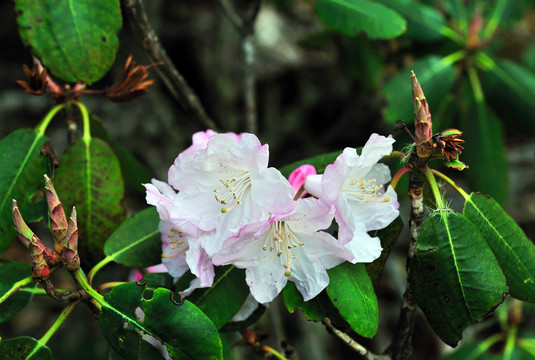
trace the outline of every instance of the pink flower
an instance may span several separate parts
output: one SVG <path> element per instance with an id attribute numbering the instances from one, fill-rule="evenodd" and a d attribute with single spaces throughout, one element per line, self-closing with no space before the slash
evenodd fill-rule
<path id="1" fill-rule="evenodd" d="M 316 170 L 314 166 L 308 164 L 304 164 L 295 169 L 288 177 L 289 182 L 297 194 L 297 193 L 304 184 L 307 176 L 310 175 L 315 175 L 317 174 Z M 303 192 L 301 196 L 306 195 L 306 192 Z"/>
<path id="2" fill-rule="evenodd" d="M 223 249 L 213 256 L 212 262 L 216 265 L 233 264 L 238 267 L 246 269 L 246 280 L 255 299 L 262 304 L 272 301 L 280 292 L 289 280 L 294 282 L 306 301 L 314 297 L 328 285 L 329 279 L 326 270 L 335 266 L 346 260 L 352 260 L 353 256 L 336 239 L 326 232 L 320 231 L 329 227 L 333 217 L 331 207 L 316 199 L 308 198 L 295 201 L 295 208 L 292 212 L 273 215 L 270 219 L 245 225 L 238 234 L 225 242 Z"/>
<path id="3" fill-rule="evenodd" d="M 218 134 L 217 132 L 209 129 L 208 130 L 194 133 L 192 137 L 192 145 L 185 150 L 180 154 L 185 155 L 190 155 L 195 153 L 199 150 L 207 148 L 208 141 L 213 135 Z M 232 132 L 228 132 L 224 133 L 230 136 L 235 138 L 236 140 L 240 141 L 242 134 L 236 134 Z"/>
<path id="4" fill-rule="evenodd" d="M 373 133 L 359 156 L 354 148 L 346 148 L 333 164 L 328 165 L 323 175 L 312 175 L 307 177 L 304 188 L 311 194 L 335 207 L 335 218 L 339 226 L 338 240 L 355 255 L 353 262 L 370 262 L 378 258 L 382 250 L 379 238 L 373 238 L 368 235 L 368 231 L 381 229 L 389 225 L 399 214 L 398 208 L 397 195 L 391 186 L 384 190 L 384 184 L 390 181 L 391 177 L 389 168 L 384 164 L 377 163 L 382 157 L 391 153 L 394 140 L 391 136 L 387 138 Z"/>

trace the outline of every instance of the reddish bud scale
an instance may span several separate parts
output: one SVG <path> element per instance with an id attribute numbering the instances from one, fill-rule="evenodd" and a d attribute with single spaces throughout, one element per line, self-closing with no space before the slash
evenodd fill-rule
<path id="1" fill-rule="evenodd" d="M 69 271 L 74 271 L 80 268 L 80 261 L 79 256 L 77 253 L 78 235 L 77 220 L 77 216 L 75 207 L 73 207 L 69 221 L 67 230 L 65 246 L 62 253 L 62 257 L 64 265 Z"/>
<path id="2" fill-rule="evenodd" d="M 62 252 L 68 225 L 65 213 L 62 205 L 52 183 L 46 174 L 44 175 L 45 181 L 45 186 L 48 208 L 48 212 L 50 220 L 51 231 L 54 239 L 55 249 L 58 253 Z"/>
<path id="3" fill-rule="evenodd" d="M 42 248 L 40 242 L 32 241 L 29 246 L 31 252 L 32 266 L 32 275 L 37 278 L 48 276 L 50 272 L 47 262 L 45 259 Z M 36 236 L 33 238 L 38 240 Z"/>
<path id="4" fill-rule="evenodd" d="M 411 72 L 411 76 L 413 100 L 415 117 L 414 119 L 415 125 L 415 132 L 416 148 L 418 156 L 422 158 L 427 158 L 433 154 L 432 129 L 432 125 L 431 116 L 426 98 L 414 72 Z"/>

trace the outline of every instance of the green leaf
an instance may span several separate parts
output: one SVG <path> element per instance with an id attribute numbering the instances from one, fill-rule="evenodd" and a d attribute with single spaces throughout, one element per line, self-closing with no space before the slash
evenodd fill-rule
<path id="1" fill-rule="evenodd" d="M 437 9 L 419 2 L 411 0 L 382 0 L 381 2 L 397 12 L 407 20 L 407 30 L 406 35 L 414 39 L 422 41 L 434 41 L 442 39 L 445 33 L 453 31 L 447 28 L 445 18 Z"/>
<path id="2" fill-rule="evenodd" d="M 126 220 L 113 232 L 104 245 L 104 253 L 115 262 L 120 263 L 126 266 L 139 267 L 146 267 L 161 263 L 161 255 L 162 251 L 161 244 L 161 235 L 158 229 L 158 225 L 160 221 L 158 213 L 155 207 L 150 207 L 139 212 L 134 216 Z"/>
<path id="3" fill-rule="evenodd" d="M 0 357 L 4 360 L 19 360 L 23 359 L 28 360 L 53 360 L 52 352 L 48 347 L 43 345 L 36 339 L 29 337 L 18 337 L 4 340 L 0 340 Z"/>
<path id="4" fill-rule="evenodd" d="M 380 256 L 376 260 L 371 263 L 365 264 L 367 272 L 374 286 L 382 273 L 391 250 L 403 229 L 404 223 L 399 215 L 393 222 L 383 229 L 371 232 L 370 235 L 373 237 L 378 237 L 381 241 L 381 246 L 383 249 Z"/>
<path id="5" fill-rule="evenodd" d="M 378 3 L 364 0 L 320 0 L 315 3 L 316 11 L 319 17 L 326 25 L 335 30 L 350 36 L 354 36 L 363 31 L 372 39 L 388 39 L 396 37 L 402 34 L 406 29 L 406 21 L 396 12 Z"/>
<path id="6" fill-rule="evenodd" d="M 91 139 L 87 142 L 80 138 L 73 146 L 69 147 L 60 160 L 61 166 L 57 169 L 55 187 L 60 198 L 69 214 L 72 206 L 76 205 L 80 241 L 79 246 L 82 261 L 90 263 L 102 258 L 102 251 L 105 241 L 124 219 L 124 211 L 121 205 L 124 189 L 119 163 L 112 149 L 100 139 Z"/>
<path id="7" fill-rule="evenodd" d="M 447 211 L 433 214 L 424 222 L 417 246 L 417 250 L 410 264 L 410 280 L 416 302 L 422 310 L 437 335 L 450 346 L 455 346 L 461 338 L 463 329 L 473 323 L 481 320 L 493 311 L 504 299 L 508 290 L 504 276 L 495 258 L 478 229 L 461 214 Z"/>
<path id="8" fill-rule="evenodd" d="M 75 1 L 53 0 L 15 0 L 15 10 L 20 34 L 25 45 L 30 46 L 32 51 L 53 74 L 68 82 L 84 81 L 91 84 L 105 75 L 113 63 L 118 46 L 117 34 L 123 24 L 118 0 L 79 0 Z"/>
<path id="9" fill-rule="evenodd" d="M 318 174 L 323 173 L 328 165 L 333 163 L 336 159 L 342 152 L 342 150 L 324 154 L 319 155 L 294 162 L 285 166 L 280 169 L 281 173 L 286 177 L 287 177 L 298 167 L 305 164 L 309 164 L 315 167 Z"/>
<path id="10" fill-rule="evenodd" d="M 495 109 L 503 119 L 508 119 L 514 116 L 514 121 L 509 128 L 520 134 L 530 133 L 535 135 L 535 123 L 532 119 L 535 108 L 535 75 L 533 72 L 519 64 L 508 60 L 498 60 L 490 66 L 490 71 L 483 72 L 482 77 L 482 82 L 485 93 L 487 97 L 487 103 Z"/>
<path id="11" fill-rule="evenodd" d="M 484 103 L 478 103 L 471 107 L 461 120 L 461 129 L 465 140 L 464 149 L 460 159 L 470 167 L 464 172 L 473 188 L 493 196 L 500 203 L 504 203 L 507 196 L 507 190 L 508 178 L 505 153 L 504 137 L 499 120 L 487 107 Z"/>
<path id="12" fill-rule="evenodd" d="M 446 96 L 454 82 L 455 76 L 455 70 L 451 62 L 446 59 L 432 55 L 419 60 L 388 81 L 384 87 L 383 92 L 389 106 L 385 110 L 385 120 L 391 123 L 395 123 L 399 118 L 410 124 L 413 122 L 414 114 L 411 85 L 410 70 L 414 71 L 425 94 L 432 114 L 439 107 L 442 98 Z M 433 118 L 434 127 L 439 129 L 438 119 Z"/>
<path id="13" fill-rule="evenodd" d="M 23 215 L 31 210 L 32 206 L 27 195 L 31 193 L 43 184 L 43 175 L 48 171 L 48 158 L 39 156 L 42 145 L 48 140 L 45 136 L 31 129 L 21 129 L 10 134 L 0 141 L 0 253 L 9 247 L 16 236 L 12 219 L 12 199 L 16 199 L 21 209 L 24 205 L 25 211 Z"/>
<path id="14" fill-rule="evenodd" d="M 327 270 L 329 275 L 330 281 L 326 289 L 328 295 L 332 303 L 338 310 L 340 314 L 350 325 L 355 332 L 362 336 L 370 338 L 376 334 L 378 327 L 378 307 L 377 298 L 371 281 L 366 271 L 365 265 L 361 263 L 353 264 L 345 262 L 332 269 Z"/>
<path id="15" fill-rule="evenodd" d="M 103 140 L 113 149 L 119 161 L 122 175 L 126 185 L 139 192 L 145 193 L 145 189 L 142 183 L 150 183 L 153 176 L 149 170 L 143 165 L 123 146 L 108 132 L 100 118 L 93 114 L 90 115 L 91 132 L 92 136 Z"/>
<path id="16" fill-rule="evenodd" d="M 22 263 L 0 260 L 0 298 L 15 290 L 23 284 L 18 284 L 16 283 L 31 276 L 32 267 Z M 10 318 L 15 315 L 31 301 L 33 293 L 29 292 L 18 291 L 9 296 L 6 300 L 0 303 L 0 323 L 7 321 Z M 34 288 L 37 286 L 37 282 L 33 281 L 29 281 L 29 283 L 23 286 L 27 288 Z"/>
<path id="17" fill-rule="evenodd" d="M 258 304 L 258 306 L 245 320 L 228 322 L 222 327 L 219 330 L 220 333 L 225 332 L 233 332 L 241 330 L 251 326 L 257 322 L 262 316 L 266 310 L 266 306 L 262 305 L 263 304 Z"/>
<path id="18" fill-rule="evenodd" d="M 480 194 L 472 193 L 466 202 L 463 213 L 470 221 L 474 223 L 482 234 L 497 260 L 507 280 L 511 295 L 519 299 L 535 303 L 535 246 L 518 225 L 501 207 L 498 203 L 491 198 Z"/>
<path id="19" fill-rule="evenodd" d="M 323 291 L 318 295 L 310 300 L 305 302 L 302 296 L 293 282 L 288 282 L 284 289 L 282 291 L 284 302 L 288 311 L 292 314 L 297 309 L 302 310 L 307 320 L 312 321 L 321 321 L 324 317 L 328 317 L 337 328 L 348 328 L 349 326 L 347 322 L 341 317 L 338 311 L 331 302 L 325 291 Z"/>
<path id="20" fill-rule="evenodd" d="M 174 300 L 173 293 L 166 289 L 159 288 L 155 290 L 151 299 L 143 299 L 144 287 L 133 283 L 116 286 L 109 294 L 104 296 L 100 318 L 100 325 L 105 338 L 113 349 L 124 359 L 138 359 L 138 350 L 140 346 L 149 346 L 146 342 L 141 339 L 141 334 L 147 334 L 160 340 L 167 348 L 172 359 L 190 360 L 207 359 L 222 359 L 222 345 L 215 327 L 207 316 L 198 308 L 190 302 L 182 299 Z"/>
<path id="21" fill-rule="evenodd" d="M 215 276 L 213 285 L 209 288 L 197 289 L 186 298 L 193 303 L 200 309 L 210 318 L 217 329 L 223 327 L 240 309 L 249 294 L 249 288 L 245 281 L 245 274 L 244 270 L 236 268 L 232 265 L 215 267 Z"/>

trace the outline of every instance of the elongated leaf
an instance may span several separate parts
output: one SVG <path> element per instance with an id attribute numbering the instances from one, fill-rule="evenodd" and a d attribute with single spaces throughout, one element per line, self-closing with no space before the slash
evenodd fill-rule
<path id="1" fill-rule="evenodd" d="M 365 264 L 367 272 L 374 286 L 382 273 L 391 250 L 403 229 L 403 222 L 399 216 L 389 225 L 383 229 L 375 231 L 370 234 L 373 237 L 378 237 L 381 241 L 381 246 L 383 249 L 379 258 L 378 258 L 371 263 Z"/>
<path id="2" fill-rule="evenodd" d="M 104 297 L 100 319 L 100 323 L 103 334 L 113 350 L 125 359 L 138 359 L 138 350 L 140 346 L 151 346 L 141 339 L 142 334 L 150 335 L 160 340 L 167 348 L 172 359 L 190 360 L 205 359 L 222 359 L 222 346 L 216 329 L 207 316 L 198 308 L 189 301 L 180 299 L 174 300 L 173 295 L 169 290 L 160 288 L 155 290 L 151 299 L 143 299 L 144 287 L 133 283 L 128 283 L 116 287 Z"/>
<path id="3" fill-rule="evenodd" d="M 499 263 L 502 270 L 506 277 L 510 290 L 511 295 L 524 301 L 535 302 L 535 246 L 518 225 L 501 207 L 498 203 L 491 198 L 480 194 L 472 193 L 466 202 L 463 213 L 469 220 L 475 224 L 484 237 Z"/>
<path id="4" fill-rule="evenodd" d="M 283 297 L 286 307 L 291 314 L 297 309 L 302 310 L 307 320 L 314 321 L 321 321 L 324 317 L 328 317 L 337 328 L 348 328 L 349 326 L 347 322 L 341 317 L 338 311 L 331 302 L 325 291 L 323 291 L 317 296 L 308 301 L 304 301 L 302 296 L 293 282 L 288 282 L 282 292 Z"/>
<path id="5" fill-rule="evenodd" d="M 414 112 L 411 89 L 410 70 L 414 71 L 422 88 L 425 93 L 427 101 L 430 107 L 431 115 L 437 109 L 442 99 L 449 91 L 455 79 L 455 70 L 450 61 L 436 56 L 429 56 L 419 60 L 388 81 L 384 87 L 383 92 L 388 104 L 385 110 L 385 120 L 391 123 L 395 123 L 399 118 L 410 124 L 414 121 Z M 440 129 L 439 119 L 433 118 L 434 128 Z"/>
<path id="6" fill-rule="evenodd" d="M 461 120 L 461 129 L 465 140 L 464 149 L 460 159 L 467 164 L 470 168 L 464 171 L 470 183 L 475 190 L 484 192 L 494 197 L 499 203 L 503 204 L 507 197 L 508 178 L 505 153 L 504 137 L 499 119 L 492 113 L 484 103 L 479 103 L 472 107 Z"/>
<path id="7" fill-rule="evenodd" d="M 410 264 L 410 279 L 415 299 L 438 336 L 449 345 L 455 346 L 462 336 L 462 332 L 468 325 L 481 320 L 493 311 L 504 299 L 508 290 L 504 276 L 495 258 L 478 229 L 462 215 L 454 212 L 433 213 L 425 222 L 418 240 L 417 250 Z"/>
<path id="8" fill-rule="evenodd" d="M 12 133 L 0 141 L 0 253 L 9 247 L 16 236 L 12 219 L 12 199 L 16 199 L 19 203 L 19 207 L 32 208 L 31 204 L 26 196 L 43 183 L 43 175 L 48 171 L 48 158 L 39 156 L 42 145 L 48 140 L 45 136 L 31 129 L 22 129 Z"/>
<path id="9" fill-rule="evenodd" d="M 139 212 L 134 216 L 124 221 L 112 234 L 105 243 L 104 250 L 105 254 L 114 261 L 127 266 L 146 267 L 161 263 L 161 235 L 158 229 L 160 219 L 155 207 L 150 207 Z"/>
<path id="10" fill-rule="evenodd" d="M 535 73 L 517 63 L 506 60 L 498 60 L 491 66 L 490 71 L 482 73 L 482 81 L 488 104 L 499 113 L 501 118 L 507 119 L 514 115 L 515 122 L 509 127 L 514 131 L 522 134 L 528 133 L 535 134 L 535 123 L 533 120 L 533 114 L 535 111 Z"/>
<path id="11" fill-rule="evenodd" d="M 22 280 L 31 276 L 31 267 L 25 264 L 4 260 L 0 260 L 0 298 L 2 298 L 12 291 L 14 291 L 18 286 L 17 282 Z M 4 301 L 0 303 L 0 323 L 4 322 L 16 314 L 30 302 L 32 297 L 32 293 L 17 291 L 10 296 Z M 24 287 L 34 288 L 38 285 L 34 280 Z"/>
<path id="12" fill-rule="evenodd" d="M 16 337 L 18 338 L 4 339 L 6 340 L 0 339 L 0 358 L 7 360 L 18 360 L 22 359 L 29 360 L 53 360 L 52 352 L 48 347 L 43 345 L 36 339 L 29 337 Z"/>
<path id="13" fill-rule="evenodd" d="M 215 276 L 213 285 L 209 288 L 196 290 L 186 298 L 196 305 L 200 309 L 210 318 L 218 330 L 222 327 L 240 310 L 249 293 L 249 288 L 245 282 L 245 275 L 244 270 L 236 268 L 230 265 L 215 268 Z"/>
<path id="14" fill-rule="evenodd" d="M 406 35 L 410 36 L 411 38 L 423 41 L 435 41 L 444 38 L 444 34 L 451 30 L 447 28 L 444 16 L 436 9 L 416 1 L 408 0 L 383 0 L 380 2 L 389 7 L 397 12 L 407 20 L 407 30 Z"/>
<path id="15" fill-rule="evenodd" d="M 131 188 L 139 192 L 145 193 L 145 189 L 142 184 L 145 183 L 150 183 L 152 176 L 151 172 L 143 165 L 123 146 L 108 132 L 103 123 L 102 120 L 93 114 L 91 114 L 91 135 L 98 138 L 106 142 L 114 151 L 120 163 L 122 176 L 126 184 Z"/>
<path id="16" fill-rule="evenodd" d="M 124 212 L 121 205 L 124 189 L 119 163 L 111 148 L 100 139 L 91 139 L 87 142 L 80 138 L 73 146 L 68 148 L 60 161 L 61 165 L 56 172 L 56 190 L 66 209 L 70 209 L 75 204 L 78 216 L 79 244 L 82 261 L 94 262 L 102 257 L 102 249 L 107 238 L 119 225 L 124 218 Z"/>
<path id="17" fill-rule="evenodd" d="M 364 264 L 351 264 L 346 262 L 341 264 L 334 268 L 328 270 L 330 282 L 326 289 L 328 295 L 332 303 L 338 310 L 340 314 L 350 325 L 355 332 L 362 336 L 371 338 L 376 334 L 378 326 L 378 304 L 372 283 L 366 271 Z"/>
<path id="18" fill-rule="evenodd" d="M 319 0 L 315 4 L 317 14 L 324 23 L 331 28 L 350 36 L 354 36 L 363 31 L 372 39 L 387 39 L 396 37 L 402 34 L 406 29 L 406 21 L 396 12 L 378 3 L 365 0 Z"/>
<path id="19" fill-rule="evenodd" d="M 123 24 L 118 0 L 79 0 L 75 1 L 53 0 L 15 0 L 15 9 L 20 34 L 25 44 L 31 47 L 32 51 L 53 74 L 67 81 L 74 82 L 79 80 L 91 83 L 103 77 L 113 63 L 118 46 L 117 34 Z"/>

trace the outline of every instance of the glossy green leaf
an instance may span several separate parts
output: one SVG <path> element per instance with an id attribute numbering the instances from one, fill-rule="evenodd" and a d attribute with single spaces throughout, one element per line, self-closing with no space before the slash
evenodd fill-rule
<path id="1" fill-rule="evenodd" d="M 145 187 L 141 184 L 150 182 L 153 176 L 146 166 L 142 165 L 135 157 L 108 132 L 100 118 L 93 114 L 90 115 L 91 126 L 91 132 L 92 136 L 103 140 L 113 149 L 119 161 L 122 175 L 126 185 L 139 192 L 145 193 Z"/>
<path id="2" fill-rule="evenodd" d="M 416 302 L 422 310 L 437 335 L 450 346 L 455 346 L 462 336 L 462 332 L 468 325 L 481 320 L 493 311 L 504 299 L 508 291 L 505 278 L 495 258 L 478 229 L 461 214 L 447 211 L 433 214 L 424 222 L 417 246 L 417 250 L 410 264 L 411 284 Z"/>
<path id="3" fill-rule="evenodd" d="M 349 326 L 347 322 L 341 317 L 338 311 L 331 302 L 325 291 L 323 291 L 318 295 L 310 300 L 305 302 L 302 296 L 293 282 L 288 282 L 282 292 L 284 302 L 288 311 L 292 313 L 297 309 L 302 311 L 307 320 L 312 321 L 321 321 L 324 317 L 328 317 L 337 328 L 348 328 Z"/>
<path id="4" fill-rule="evenodd" d="M 209 288 L 201 289 L 197 289 L 186 298 L 193 303 L 200 309 L 210 318 L 218 330 L 229 321 L 240 309 L 249 294 L 249 288 L 245 281 L 245 271 L 230 265 L 228 266 L 215 267 L 215 276 L 213 285 Z"/>
<path id="5" fill-rule="evenodd" d="M 351 264 L 346 262 L 341 264 L 334 268 L 327 270 L 329 275 L 330 282 L 326 289 L 328 295 L 332 303 L 338 310 L 340 314 L 350 325 L 355 332 L 362 336 L 370 338 L 376 334 L 378 327 L 378 307 L 377 298 L 371 281 L 366 271 L 365 265 L 361 263 Z"/>
<path id="6" fill-rule="evenodd" d="M 91 139 L 87 142 L 80 138 L 73 146 L 69 147 L 60 160 L 61 165 L 56 172 L 55 188 L 67 212 L 75 205 L 78 214 L 79 246 L 82 261 L 94 262 L 102 257 L 102 251 L 105 241 L 116 228 L 120 225 L 124 218 L 124 211 L 121 205 L 124 191 L 123 181 L 121 176 L 119 163 L 112 149 L 100 139 Z"/>
<path id="7" fill-rule="evenodd" d="M 287 177 L 298 167 L 302 165 L 307 164 L 313 165 L 316 169 L 317 173 L 320 174 L 324 172 L 326 167 L 330 164 L 334 162 L 338 156 L 343 152 L 341 151 L 330 152 L 332 153 L 323 154 L 319 155 L 294 162 L 290 164 L 286 165 L 280 169 L 281 173 L 286 177 Z"/>
<path id="8" fill-rule="evenodd" d="M 316 11 L 320 19 L 329 27 L 350 36 L 354 36 L 363 31 L 372 39 L 388 39 L 396 37 L 402 34 L 406 29 L 406 21 L 396 12 L 378 3 L 365 0 L 320 0 L 315 3 Z"/>
<path id="9" fill-rule="evenodd" d="M 502 208 L 498 203 L 491 198 L 484 195 L 472 193 L 466 202 L 463 213 L 470 221 L 474 223 L 482 234 L 499 263 L 502 270 L 506 277 L 510 290 L 511 295 L 519 299 L 535 303 L 535 246 L 518 225 Z"/>
<path id="10" fill-rule="evenodd" d="M 158 213 L 155 207 L 150 207 L 139 212 L 134 216 L 126 220 L 113 232 L 104 245 L 104 252 L 109 259 L 127 266 L 138 267 L 146 267 L 161 263 L 161 255 L 162 251 L 161 244 L 161 235 L 158 229 L 158 225 L 160 221 Z"/>
<path id="11" fill-rule="evenodd" d="M 463 132 L 462 138 L 465 140 L 463 152 L 459 158 L 470 168 L 462 171 L 467 177 L 473 189 L 486 193 L 494 197 L 499 203 L 504 204 L 507 194 L 508 176 L 505 155 L 504 137 L 499 119 L 494 115 L 484 103 L 479 103 L 469 109 L 461 120 L 461 129 Z"/>
<path id="12" fill-rule="evenodd" d="M 395 123 L 399 119 L 403 120 L 410 126 L 414 120 L 414 112 L 412 96 L 411 79 L 411 70 L 414 71 L 424 92 L 430 108 L 431 114 L 438 108 L 442 99 L 449 91 L 455 79 L 455 70 L 450 60 L 432 55 L 425 58 L 420 59 L 391 79 L 384 85 L 383 92 L 387 102 L 387 107 L 385 110 L 385 120 L 391 123 Z M 440 128 L 438 124 L 439 119 L 432 118 L 434 123 L 434 128 Z"/>
<path id="13" fill-rule="evenodd" d="M 30 292 L 17 291 L 9 295 L 8 294 L 16 290 L 22 285 L 20 281 L 31 276 L 32 267 L 22 263 L 0 260 L 0 299 L 5 296 L 10 296 L 5 300 L 0 303 L 0 323 L 4 322 L 15 315 L 31 301 L 32 297 L 32 293 Z M 24 287 L 29 288 L 34 288 L 37 286 L 37 282 L 31 281 Z"/>
<path id="14" fill-rule="evenodd" d="M 29 337 L 16 337 L 18 338 L 4 339 L 0 339 L 0 357 L 4 360 L 19 360 L 23 359 L 28 360 L 53 360 L 52 352 L 48 347 L 40 343 L 36 339 Z"/>
<path id="15" fill-rule="evenodd" d="M 447 28 L 445 19 L 441 12 L 435 8 L 413 0 L 382 0 L 381 3 L 389 7 L 397 12 L 407 20 L 407 28 L 406 35 L 414 39 L 424 41 L 435 41 L 444 38 L 444 34 L 453 31 Z"/>
<path id="16" fill-rule="evenodd" d="M 34 192 L 33 190 L 39 187 L 43 184 L 43 175 L 48 171 L 48 158 L 40 156 L 40 151 L 42 146 L 48 139 L 42 134 L 37 133 L 34 129 L 21 129 L 10 134 L 0 141 L 0 253 L 9 247 L 16 236 L 12 219 L 12 200 L 16 199 L 20 208 L 24 207 L 27 209 L 23 215 L 28 212 L 31 207 L 30 200 L 27 195 Z"/>
<path id="17" fill-rule="evenodd" d="M 118 46 L 117 34 L 123 24 L 118 0 L 78 0 L 74 1 L 54 0 L 15 0 L 15 10 L 20 34 L 25 44 L 31 47 L 32 53 L 56 76 L 69 82 L 82 81 L 91 83 L 100 79 L 105 75 L 113 63 Z"/>
<path id="18" fill-rule="evenodd" d="M 174 283 L 173 285 L 174 278 L 168 273 L 161 272 L 159 273 L 149 273 L 144 274 L 143 278 L 137 283 L 147 286 L 146 290 L 154 290 L 160 287 L 166 288 L 172 290 Z"/>
<path id="19" fill-rule="evenodd" d="M 499 113 L 501 118 L 508 119 L 514 116 L 514 122 L 508 127 L 512 130 L 520 134 L 530 133 L 535 134 L 535 123 L 533 120 L 533 114 L 535 111 L 535 73 L 526 68 L 518 63 L 506 60 L 498 60 L 491 66 L 490 71 L 482 73 L 482 78 L 483 88 L 489 105 Z"/>
<path id="20" fill-rule="evenodd" d="M 391 250 L 403 229 L 404 223 L 399 215 L 393 222 L 383 229 L 371 232 L 370 236 L 380 238 L 382 250 L 380 257 L 370 263 L 365 264 L 367 272 L 373 284 L 375 284 L 381 275 Z"/>
<path id="21" fill-rule="evenodd" d="M 150 335 L 160 340 L 166 347 L 172 359 L 190 360 L 209 359 L 222 359 L 222 347 L 217 330 L 208 317 L 198 308 L 190 302 L 179 298 L 173 299 L 173 293 L 166 289 L 159 288 L 154 291 L 152 298 L 148 299 L 143 298 L 144 287 L 133 283 L 128 283 L 115 287 L 109 294 L 105 295 L 100 318 L 100 325 L 105 338 L 113 349 L 124 359 L 139 359 L 138 348 L 149 345 L 140 338 L 142 334 Z"/>

